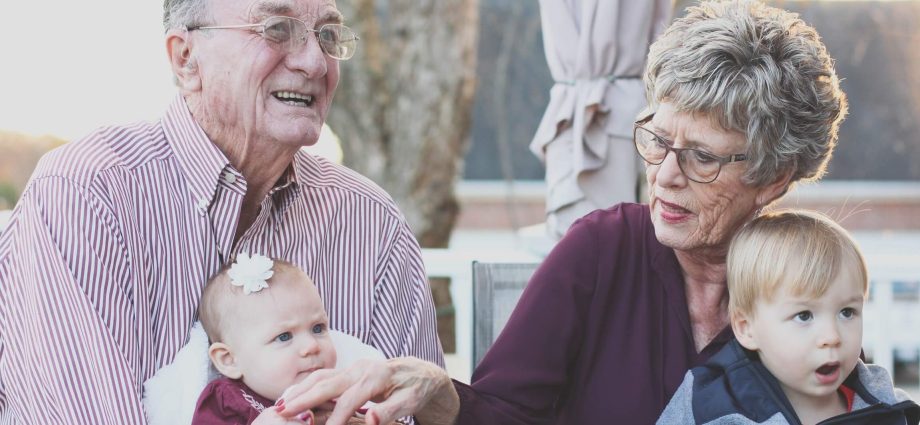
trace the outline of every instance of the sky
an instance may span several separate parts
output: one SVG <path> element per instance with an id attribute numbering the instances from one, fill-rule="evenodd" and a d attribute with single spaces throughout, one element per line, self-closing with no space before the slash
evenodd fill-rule
<path id="1" fill-rule="evenodd" d="M 14 1 L 4 5 L 4 23 L 0 28 L 0 129 L 37 136 L 50 135 L 72 141 L 101 126 L 158 120 L 176 95 L 165 47 L 164 30 L 162 24 L 162 0 L 102 0 L 80 1 L 55 0 L 51 2 L 27 1 Z M 320 142 L 309 150 L 336 161 L 341 161 L 341 151 L 327 127 Z"/>
<path id="2" fill-rule="evenodd" d="M 4 5 L 4 23 L 0 28 L 0 53 L 3 57 L 0 73 L 0 129 L 36 135 L 49 134 L 69 140 L 84 135 L 99 126 L 143 120 L 156 120 L 175 95 L 165 49 L 161 0 L 123 1 L 112 0 L 68 1 L 58 0 L 53 2 L 15 1 Z"/>

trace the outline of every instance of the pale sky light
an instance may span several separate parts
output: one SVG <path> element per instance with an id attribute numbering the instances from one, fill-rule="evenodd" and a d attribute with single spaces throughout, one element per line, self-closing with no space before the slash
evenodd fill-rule
<path id="1" fill-rule="evenodd" d="M 0 52 L 3 58 L 0 68 L 0 129 L 34 135 L 50 134 L 68 141 L 84 136 L 99 126 L 158 120 L 177 93 L 167 59 L 162 21 L 162 0 L 126 1 L 122 0 L 56 1 L 51 2 L 15 1 L 4 6 L 4 23 L 0 27 Z M 325 127 L 320 142 L 309 150 L 336 161 L 341 161 L 341 149 Z"/>
<path id="2" fill-rule="evenodd" d="M 98 126 L 142 120 L 157 120 L 175 94 L 164 46 L 161 0 L 126 1 L 122 0 L 59 1 L 50 2 L 16 1 L 4 5 L 4 24 L 0 26 L 0 50 L 3 56 L 3 64 L 0 68 L 0 129 L 37 135 L 49 134 L 68 139 L 82 136 Z"/>

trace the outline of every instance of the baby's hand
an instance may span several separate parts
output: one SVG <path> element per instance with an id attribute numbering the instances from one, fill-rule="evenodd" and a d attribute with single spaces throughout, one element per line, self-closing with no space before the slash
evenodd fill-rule
<path id="1" fill-rule="evenodd" d="M 262 411 L 262 412 L 251 425 L 280 425 L 282 424 L 313 425 L 314 423 L 312 412 L 298 417 L 285 418 L 278 414 L 279 408 L 276 406 L 272 406 Z"/>
<path id="2" fill-rule="evenodd" d="M 346 425 L 366 425 L 373 422 L 363 417 L 359 416 L 352 416 L 347 420 Z M 315 425 L 325 425 L 326 421 L 331 413 L 332 412 L 325 412 L 321 411 L 316 414 L 316 420 Z M 393 422 L 386 425 L 402 425 L 401 423 L 397 422 Z"/>

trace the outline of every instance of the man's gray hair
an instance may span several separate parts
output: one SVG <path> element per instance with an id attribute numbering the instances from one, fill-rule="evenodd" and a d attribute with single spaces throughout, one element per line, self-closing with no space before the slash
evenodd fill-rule
<path id="1" fill-rule="evenodd" d="M 833 67 L 833 62 L 815 30 L 794 14 L 750 0 L 736 0 L 727 2 L 706 2 L 688 9 L 685 17 L 676 20 L 650 48 L 645 79 L 650 110 L 655 111 L 660 102 L 667 101 L 682 111 L 707 113 L 722 129 L 738 131 L 746 136 L 750 167 L 744 176 L 745 183 L 760 186 L 772 182 L 783 172 L 792 170 L 791 181 L 818 179 L 823 175 L 837 141 L 839 126 L 847 110 L 847 102 Z"/>
<path id="2" fill-rule="evenodd" d="M 208 8 L 207 0 L 164 0 L 164 10 L 163 21 L 166 32 L 174 28 L 184 28 L 197 25 L 201 25 L 207 22 Z"/>

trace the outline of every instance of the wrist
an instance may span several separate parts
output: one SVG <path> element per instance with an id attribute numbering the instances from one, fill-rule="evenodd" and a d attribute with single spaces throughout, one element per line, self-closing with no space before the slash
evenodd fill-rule
<path id="1" fill-rule="evenodd" d="M 417 422 L 423 425 L 453 425 L 456 421 L 460 407 L 459 395 L 446 371 L 436 365 L 426 361 L 410 357 L 389 359 L 387 362 L 398 388 L 404 384 L 418 389 L 419 399 L 419 405 L 414 415 Z"/>

